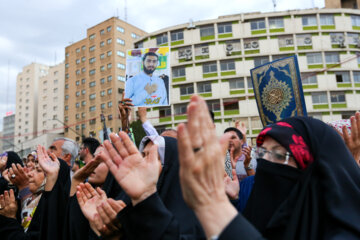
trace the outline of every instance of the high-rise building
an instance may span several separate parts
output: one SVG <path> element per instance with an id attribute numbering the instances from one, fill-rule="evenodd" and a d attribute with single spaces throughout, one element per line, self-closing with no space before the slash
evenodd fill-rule
<path id="1" fill-rule="evenodd" d="M 22 72 L 18 74 L 17 78 L 16 87 L 16 104 L 15 127 L 15 145 L 20 145 L 27 141 L 32 139 L 37 136 L 38 102 L 38 95 L 39 79 L 47 75 L 49 68 L 48 66 L 36 63 L 33 63 L 24 67 Z"/>
<path id="2" fill-rule="evenodd" d="M 65 136 L 75 140 L 80 141 L 82 136 L 89 136 L 98 137 L 101 127 L 100 114 L 105 114 L 107 126 L 113 131 L 118 131 L 121 126 L 121 123 L 118 117 L 118 102 L 121 98 L 124 87 L 125 76 L 126 50 L 133 48 L 133 44 L 134 40 L 146 34 L 144 31 L 115 17 L 113 17 L 88 29 L 87 30 L 87 37 L 66 47 L 65 52 L 65 86 L 64 123 L 70 127 L 65 129 Z"/>
<path id="3" fill-rule="evenodd" d="M 355 9 L 347 9 L 343 8 L 333 9 L 319 9 L 299 10 L 264 13 L 253 13 L 223 16 L 216 19 L 194 22 L 174 26 L 154 32 L 140 39 L 135 43 L 135 47 L 142 47 L 171 46 L 172 79 L 171 86 L 171 106 L 153 108 L 148 117 L 159 131 L 166 128 L 174 128 L 181 122 L 186 121 L 186 109 L 190 96 L 195 93 L 203 96 L 206 100 L 210 109 L 215 113 L 216 130 L 219 135 L 236 120 L 240 120 L 246 124 L 249 136 L 253 138 L 259 133 L 262 127 L 253 91 L 250 69 L 273 60 L 296 54 L 299 62 L 306 104 L 308 115 L 327 121 L 349 118 L 353 114 L 360 109 L 360 56 L 360 11 Z"/>
<path id="4" fill-rule="evenodd" d="M 360 5 L 360 0 L 325 0 L 325 8 L 343 8 L 358 9 Z"/>
<path id="5" fill-rule="evenodd" d="M 17 149 L 14 143 L 15 127 L 15 114 L 10 114 L 12 115 L 8 115 L 3 118 L 3 123 L 2 142 L 2 151 L 17 151 L 21 149 Z"/>

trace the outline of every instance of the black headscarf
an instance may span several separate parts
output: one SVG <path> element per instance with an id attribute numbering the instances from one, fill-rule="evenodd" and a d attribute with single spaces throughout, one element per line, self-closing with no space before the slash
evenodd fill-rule
<path id="1" fill-rule="evenodd" d="M 5 170 L 12 167 L 12 164 L 20 164 L 23 168 L 23 163 L 20 157 L 15 152 L 11 151 L 7 151 L 7 161 L 4 170 Z M 0 194 L 1 194 L 5 193 L 3 192 L 12 189 L 14 190 L 16 197 L 18 193 L 18 189 L 12 184 L 8 182 L 5 178 L 1 176 L 0 179 Z"/>
<path id="2" fill-rule="evenodd" d="M 6 166 L 5 170 L 6 169 L 10 168 L 13 163 L 16 165 L 16 164 L 20 164 L 23 168 L 23 163 L 20 157 L 15 152 L 11 151 L 7 151 L 8 158 L 7 161 Z"/>
<path id="3" fill-rule="evenodd" d="M 340 136 L 330 127 L 319 120 L 303 117 L 296 117 L 283 120 L 279 123 L 265 127 L 258 137 L 258 145 L 263 141 L 265 136 L 270 136 L 276 140 L 292 153 L 290 145 L 299 142 L 299 135 L 303 141 L 293 155 L 300 169 L 259 159 L 254 187 L 243 215 L 268 239 L 356 239 L 360 238 L 360 170 L 358 166 Z"/>

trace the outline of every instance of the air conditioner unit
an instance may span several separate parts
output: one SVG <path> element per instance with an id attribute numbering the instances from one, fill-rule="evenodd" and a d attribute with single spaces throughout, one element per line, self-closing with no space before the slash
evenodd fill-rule
<path id="1" fill-rule="evenodd" d="M 189 23 L 187 27 L 187 29 L 195 29 L 196 27 L 193 21 L 193 19 L 189 19 Z"/>
<path id="2" fill-rule="evenodd" d="M 186 57 L 186 53 L 185 50 L 178 50 L 178 59 L 184 59 Z"/>
<path id="3" fill-rule="evenodd" d="M 207 45 L 206 47 L 202 47 L 201 49 L 201 53 L 204 54 L 204 55 L 209 53 L 209 49 Z"/>
<path id="4" fill-rule="evenodd" d="M 232 43 L 228 43 L 227 45 L 226 43 L 226 49 L 225 47 L 226 53 L 227 54 L 225 55 L 230 56 L 234 48 Z"/>
<path id="5" fill-rule="evenodd" d="M 345 44 L 345 40 L 343 36 L 339 36 L 338 38 L 338 42 L 341 48 L 345 48 L 346 47 Z"/>
<path id="6" fill-rule="evenodd" d="M 183 50 L 179 50 L 178 53 L 178 59 L 183 59 L 190 60 L 192 57 L 192 50 L 190 49 L 181 49 Z"/>
<path id="7" fill-rule="evenodd" d="M 285 43 L 287 46 L 292 45 L 294 45 L 292 37 L 291 39 L 285 39 Z"/>
<path id="8" fill-rule="evenodd" d="M 305 39 L 304 37 L 304 42 L 307 46 L 308 45 L 312 44 L 312 39 L 310 37 L 306 37 Z"/>
<path id="9" fill-rule="evenodd" d="M 245 42 L 244 44 L 244 48 L 247 49 L 251 49 L 251 45 L 252 47 L 251 42 Z"/>
<path id="10" fill-rule="evenodd" d="M 256 49 L 257 47 L 258 49 L 259 45 L 258 41 L 255 41 L 251 42 L 251 47 Z"/>

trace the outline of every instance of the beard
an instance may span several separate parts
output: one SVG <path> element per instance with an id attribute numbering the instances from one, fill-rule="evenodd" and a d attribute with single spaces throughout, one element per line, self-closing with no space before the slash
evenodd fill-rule
<path id="1" fill-rule="evenodd" d="M 156 68 L 152 69 L 154 70 L 149 69 L 144 66 L 143 65 L 143 69 L 146 74 L 152 74 L 154 72 Z"/>

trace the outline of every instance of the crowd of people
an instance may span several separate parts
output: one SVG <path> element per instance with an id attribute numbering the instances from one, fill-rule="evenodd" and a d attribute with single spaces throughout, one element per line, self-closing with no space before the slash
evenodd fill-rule
<path id="1" fill-rule="evenodd" d="M 255 146 L 250 146 L 246 138 L 246 126 L 238 122 L 232 127 L 226 129 L 221 137 L 216 136 L 214 116 L 201 97 L 193 95 L 187 108 L 187 122 L 178 125 L 177 130 L 169 129 L 159 135 L 146 117 L 146 108 L 138 108 L 138 114 L 147 135 L 141 141 L 139 146 L 134 145 L 128 127 L 131 99 L 124 99 L 119 106 L 124 131 L 113 133 L 101 144 L 97 139 L 90 137 L 83 139 L 81 146 L 69 138 L 56 138 L 49 147 L 39 146 L 23 160 L 14 152 L 4 152 L 0 157 L 0 239 L 185 239 L 360 239 L 360 112 L 349 119 L 327 124 L 319 120 L 307 117 L 288 118 L 264 127 L 257 137 Z"/>

